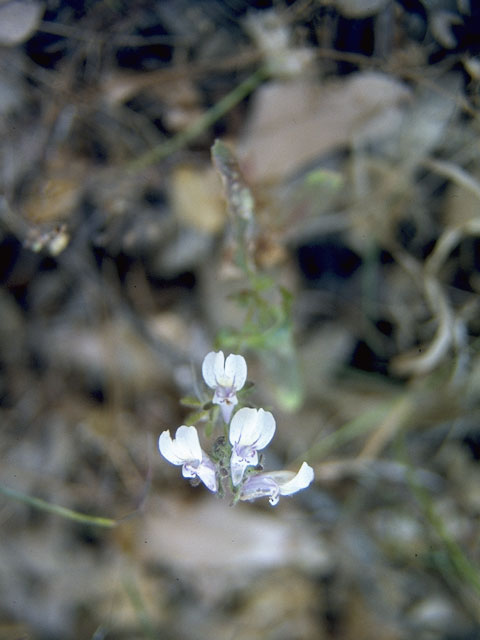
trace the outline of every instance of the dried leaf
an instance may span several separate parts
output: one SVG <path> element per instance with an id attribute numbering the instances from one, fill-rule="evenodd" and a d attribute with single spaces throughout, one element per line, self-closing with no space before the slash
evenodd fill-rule
<path id="1" fill-rule="evenodd" d="M 207 233 L 216 233 L 223 228 L 226 218 L 218 180 L 216 173 L 213 169 L 197 169 L 191 166 L 184 166 L 176 167 L 172 175 L 170 194 L 174 210 L 179 221 L 185 225 Z"/>
<path id="2" fill-rule="evenodd" d="M 253 108 L 245 135 L 239 145 L 239 153 L 250 178 L 256 181 L 272 181 L 285 178 L 327 152 L 349 145 L 360 137 L 373 141 L 392 135 L 392 115 L 397 123 L 398 106 L 410 95 L 406 86 L 389 76 L 374 72 L 364 72 L 353 75 L 345 81 L 328 81 L 321 88 L 305 80 L 269 83 L 257 90 L 253 100 Z"/>

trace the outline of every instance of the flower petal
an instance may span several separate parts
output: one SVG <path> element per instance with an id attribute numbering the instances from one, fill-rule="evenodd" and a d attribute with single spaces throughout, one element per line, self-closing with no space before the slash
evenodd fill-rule
<path id="1" fill-rule="evenodd" d="M 236 457 L 234 460 L 232 456 L 230 468 L 231 468 L 231 477 L 233 486 L 238 486 L 242 480 L 244 472 L 248 464 L 245 460 L 240 459 Z"/>
<path id="2" fill-rule="evenodd" d="M 240 355 L 230 354 L 225 361 L 225 378 L 232 382 L 229 383 L 236 391 L 240 390 L 244 386 L 247 375 L 247 367 L 245 359 Z"/>
<path id="3" fill-rule="evenodd" d="M 216 354 L 216 359 L 214 365 L 214 374 L 216 379 L 217 387 L 231 388 L 233 384 L 233 377 L 227 374 L 225 367 L 225 358 L 222 350 Z"/>
<path id="4" fill-rule="evenodd" d="M 260 408 L 258 411 L 257 417 L 260 433 L 255 445 L 256 449 L 262 449 L 268 445 L 272 439 L 274 435 L 276 427 L 275 419 L 271 413 Z"/>
<path id="5" fill-rule="evenodd" d="M 218 487 L 217 482 L 216 469 L 214 464 L 206 454 L 202 452 L 203 455 L 202 462 L 197 470 L 197 474 L 200 479 L 211 492 L 216 492 Z"/>
<path id="6" fill-rule="evenodd" d="M 230 420 L 234 407 L 238 401 L 235 395 L 228 401 L 223 401 L 219 402 L 222 417 L 225 423 L 228 424 Z"/>
<path id="7" fill-rule="evenodd" d="M 305 461 L 297 474 L 286 470 L 266 472 L 249 477 L 242 486 L 240 500 L 253 500 L 262 497 L 268 497 L 271 505 L 274 506 L 279 502 L 279 495 L 290 495 L 308 487 L 313 480 L 314 476 L 314 471 Z"/>
<path id="8" fill-rule="evenodd" d="M 184 460 L 178 456 L 177 452 L 171 437 L 170 432 L 167 430 L 160 435 L 158 443 L 160 454 L 166 459 L 170 462 L 175 465 L 179 465 L 183 464 Z"/>
<path id="9" fill-rule="evenodd" d="M 270 477 L 268 475 L 258 474 L 247 479 L 242 488 L 240 498 L 242 500 L 254 500 L 263 497 L 268 497 L 272 505 L 277 504 L 279 499 L 279 485 Z"/>
<path id="10" fill-rule="evenodd" d="M 272 414 L 261 409 L 242 408 L 233 416 L 230 426 L 229 437 L 231 445 L 248 446 L 253 446 L 257 449 L 263 449 L 271 440 L 275 431 L 275 421 Z"/>
<path id="11" fill-rule="evenodd" d="M 177 429 L 173 443 L 176 452 L 179 458 L 183 458 L 184 461 L 194 462 L 200 462 L 202 459 L 202 452 L 197 431 L 195 427 L 182 425 Z"/>
<path id="12" fill-rule="evenodd" d="M 306 488 L 310 485 L 314 478 L 314 469 L 305 462 L 304 461 L 299 470 L 295 476 L 285 482 L 278 482 L 280 489 L 280 495 L 289 495 Z"/>
<path id="13" fill-rule="evenodd" d="M 230 443 L 233 445 L 240 443 L 243 433 L 247 433 L 251 429 L 248 425 L 252 422 L 255 426 L 254 417 L 257 410 L 250 408 L 241 408 L 234 416 L 230 423 L 229 436 Z"/>
<path id="14" fill-rule="evenodd" d="M 202 373 L 205 383 L 211 388 L 215 388 L 217 385 L 217 381 L 216 372 L 220 366 L 220 368 L 223 373 L 223 365 L 224 355 L 222 351 L 218 352 L 211 351 L 207 354 L 204 359 L 202 365 Z"/>
<path id="15" fill-rule="evenodd" d="M 189 479 L 197 477 L 197 468 L 192 465 L 193 464 L 185 463 L 182 467 L 182 476 L 185 478 L 189 478 Z"/>
<path id="16" fill-rule="evenodd" d="M 250 454 L 246 456 L 237 455 L 238 454 L 234 447 L 230 461 L 231 475 L 233 485 L 236 486 L 240 483 L 243 477 L 244 472 L 247 466 L 256 465 L 258 462 L 258 454 L 254 449 Z"/>

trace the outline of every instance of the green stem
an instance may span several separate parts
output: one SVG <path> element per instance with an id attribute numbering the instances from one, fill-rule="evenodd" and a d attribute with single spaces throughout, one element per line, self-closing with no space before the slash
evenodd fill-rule
<path id="1" fill-rule="evenodd" d="M 184 147 L 209 128 L 251 93 L 265 80 L 268 74 L 265 67 L 260 67 L 230 92 L 209 109 L 187 129 L 179 133 L 170 139 L 148 151 L 130 163 L 128 168 L 133 171 L 139 170 L 162 160 Z"/>
<path id="2" fill-rule="evenodd" d="M 115 527 L 118 523 L 116 520 L 102 517 L 98 517 L 85 514 L 57 505 L 48 502 L 38 498 L 33 497 L 1 484 L 0 485 L 0 493 L 7 497 L 18 501 L 40 510 L 46 511 L 67 519 L 93 526 L 109 528 Z"/>

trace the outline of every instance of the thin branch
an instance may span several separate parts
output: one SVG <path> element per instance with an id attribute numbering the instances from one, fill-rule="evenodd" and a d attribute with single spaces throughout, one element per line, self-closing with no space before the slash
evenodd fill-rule
<path id="1" fill-rule="evenodd" d="M 61 517 L 92 526 L 107 528 L 112 528 L 118 525 L 118 521 L 113 519 L 102 517 L 93 516 L 79 512 L 54 504 L 48 502 L 42 499 L 34 497 L 11 488 L 0 483 L 0 493 L 7 497 L 23 503 L 40 510 L 55 514 Z"/>
<path id="2" fill-rule="evenodd" d="M 252 74 L 209 109 L 197 120 L 189 127 L 165 142 L 148 151 L 133 161 L 128 166 L 128 170 L 137 171 L 160 161 L 183 148 L 207 130 L 221 118 L 250 94 L 265 80 L 268 75 L 264 67 L 261 67 Z"/>

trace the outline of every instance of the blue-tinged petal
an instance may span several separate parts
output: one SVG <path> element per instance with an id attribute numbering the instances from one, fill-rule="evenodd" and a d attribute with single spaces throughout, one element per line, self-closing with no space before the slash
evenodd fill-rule
<path id="1" fill-rule="evenodd" d="M 279 485 L 270 477 L 268 475 L 258 474 L 247 479 L 242 488 L 241 492 L 240 499 L 244 501 L 249 501 L 264 497 L 268 497 L 272 505 L 277 504 L 279 499 Z"/>
<path id="2" fill-rule="evenodd" d="M 258 462 L 258 455 L 256 451 L 251 449 L 249 450 L 244 450 L 234 447 L 231 457 L 230 463 L 232 483 L 235 487 L 241 482 L 245 470 L 247 466 L 255 466 Z"/>
<path id="3" fill-rule="evenodd" d="M 280 495 L 290 495 L 308 487 L 314 479 L 314 471 L 305 461 L 297 473 L 285 470 L 266 472 L 258 474 L 247 479 L 242 487 L 240 498 L 242 500 L 253 500 L 262 497 L 268 497 L 271 505 L 274 506 L 278 503 Z"/>
<path id="4" fill-rule="evenodd" d="M 189 479 L 197 477 L 197 467 L 189 463 L 184 463 L 183 467 L 182 468 L 182 476 L 185 478 L 189 478 Z"/>

